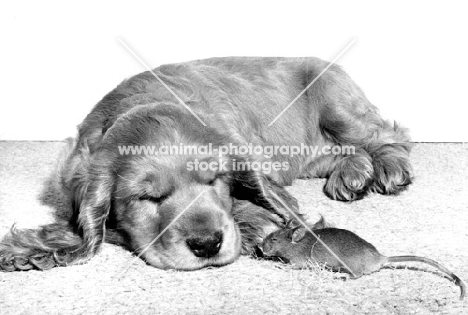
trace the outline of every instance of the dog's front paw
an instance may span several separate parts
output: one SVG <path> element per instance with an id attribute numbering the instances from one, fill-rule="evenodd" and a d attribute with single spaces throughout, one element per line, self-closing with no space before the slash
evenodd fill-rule
<path id="1" fill-rule="evenodd" d="M 398 144 L 387 144 L 380 147 L 373 155 L 374 177 L 374 183 L 371 189 L 374 192 L 382 194 L 396 194 L 404 190 L 412 181 L 412 168 L 410 164 L 406 147 Z"/>
<path id="2" fill-rule="evenodd" d="M 2 246 L 0 243 L 0 271 L 24 271 L 34 269 L 43 270 L 47 270 L 57 266 L 66 266 L 75 260 L 73 253 L 75 252 L 72 248 L 59 250 L 52 252 L 45 251 L 41 252 L 33 249 L 17 248 L 9 246 Z"/>
<path id="3" fill-rule="evenodd" d="M 29 258 L 29 262 L 34 265 L 37 269 L 44 270 L 48 270 L 56 266 L 57 264 L 54 258 L 54 255 L 50 253 L 42 253 L 40 254 L 33 255 Z"/>
<path id="4" fill-rule="evenodd" d="M 24 271 L 29 270 L 34 268 L 34 266 L 29 259 L 23 256 L 6 256 L 8 257 L 3 256 L 5 257 L 0 257 L 0 271 L 5 271 L 9 272 L 14 271 Z"/>
<path id="5" fill-rule="evenodd" d="M 328 179 L 324 187 L 324 191 L 327 196 L 333 200 L 348 201 L 358 200 L 363 198 L 366 195 L 373 180 L 374 170 L 369 156 L 365 155 L 350 155 L 342 158 L 338 163 Z"/>
<path id="6" fill-rule="evenodd" d="M 19 270 L 24 271 L 29 270 L 34 268 L 34 266 L 30 261 L 29 259 L 22 257 L 16 257 L 12 260 L 14 261 L 14 265 L 18 271 Z"/>
<path id="7" fill-rule="evenodd" d="M 71 253 L 62 250 L 61 253 L 51 253 L 47 252 L 29 255 L 30 256 L 20 256 L 0 257 L 0 271 L 24 271 L 32 269 L 44 270 L 48 270 L 54 267 L 59 266 L 65 266 L 73 261 Z"/>

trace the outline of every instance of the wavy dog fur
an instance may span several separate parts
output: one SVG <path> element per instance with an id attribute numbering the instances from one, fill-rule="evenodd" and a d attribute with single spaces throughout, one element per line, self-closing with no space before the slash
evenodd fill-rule
<path id="1" fill-rule="evenodd" d="M 145 72 L 124 81 L 99 102 L 78 128 L 78 134 L 60 170 L 60 181 L 74 211 L 69 224 L 55 223 L 33 230 L 13 230 L 0 244 L 0 265 L 3 270 L 47 269 L 53 267 L 85 262 L 95 254 L 104 241 L 118 243 L 141 255 L 144 260 L 155 267 L 191 270 L 213 265 L 223 265 L 234 261 L 240 253 L 251 254 L 266 235 L 290 219 L 289 212 L 271 194 L 280 196 L 290 209 L 299 213 L 297 202 L 283 187 L 292 183 L 294 179 L 316 177 L 328 178 L 323 191 L 332 199 L 350 201 L 364 197 L 369 192 L 395 195 L 411 183 L 412 173 L 408 157 L 410 151 L 409 138 L 405 129 L 383 120 L 361 90 L 340 67 L 332 65 L 271 127 L 267 126 L 329 63 L 316 58 L 212 58 L 211 59 L 161 66 L 153 71 L 207 124 L 206 128 L 161 85 L 151 73 Z M 118 151 L 119 146 L 147 146 L 176 145 L 182 144 L 199 146 L 211 144 L 215 148 L 225 145 L 306 145 L 321 148 L 334 145 L 354 145 L 356 154 L 324 155 L 243 155 L 228 153 L 221 156 L 199 155 L 125 155 Z M 285 162 L 289 167 L 267 173 L 251 169 L 237 169 L 234 162 Z M 196 160 L 225 163 L 226 169 L 212 170 L 188 169 L 187 164 Z"/>

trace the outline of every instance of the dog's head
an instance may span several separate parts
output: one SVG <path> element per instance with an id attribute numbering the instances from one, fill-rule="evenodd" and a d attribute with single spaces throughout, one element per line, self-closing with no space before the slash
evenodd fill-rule
<path id="1" fill-rule="evenodd" d="M 210 144 L 215 148 L 230 141 L 215 130 L 203 126 L 188 113 L 173 106 L 138 106 L 118 119 L 105 133 L 101 146 L 90 161 L 89 180 L 99 182 L 89 187 L 85 198 L 97 199 L 86 204 L 109 203 L 109 221 L 113 222 L 115 228 L 123 233 L 127 241 L 127 245 L 150 264 L 163 269 L 169 268 L 190 270 L 212 265 L 222 265 L 230 263 L 240 255 L 242 244 L 241 234 L 233 216 L 233 198 L 246 199 L 281 216 L 278 203 L 271 198 L 270 192 L 275 191 L 282 195 L 284 191 L 271 183 L 263 174 L 246 169 L 239 171 L 233 169 L 233 162 L 247 158 L 225 154 L 206 154 L 182 152 L 162 152 L 160 148 L 183 148 L 181 144 L 195 147 Z M 103 215 L 89 206 L 86 214 L 79 215 L 97 216 Z"/>

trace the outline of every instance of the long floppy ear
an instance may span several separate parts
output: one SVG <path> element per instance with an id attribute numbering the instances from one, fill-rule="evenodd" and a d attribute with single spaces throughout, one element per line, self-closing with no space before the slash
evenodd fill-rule
<path id="1" fill-rule="evenodd" d="M 91 258 L 96 252 L 105 239 L 105 224 L 109 214 L 111 206 L 112 178 L 108 172 L 102 173 L 98 172 L 90 176 L 89 181 L 90 181 L 85 190 L 81 200 L 75 200 L 75 215 L 79 228 L 79 232 L 82 237 L 82 246 L 79 251 L 82 258 Z"/>
<path id="2" fill-rule="evenodd" d="M 272 179 L 268 177 L 260 171 L 247 168 L 245 169 L 232 169 L 232 177 L 233 181 L 231 195 L 237 199 L 244 200 L 248 200 L 254 204 L 264 208 L 279 216 L 285 223 L 290 219 L 295 219 L 291 212 L 292 211 L 297 215 L 301 217 L 297 200 L 282 187 Z M 233 158 L 237 161 L 246 162 L 246 159 L 239 157 Z"/>
<path id="3" fill-rule="evenodd" d="M 70 221 L 75 230 L 81 238 L 81 243 L 77 248 L 65 247 L 54 249 L 54 252 L 60 251 L 66 255 L 62 264 L 82 263 L 92 258 L 103 242 L 105 237 L 105 223 L 109 215 L 111 204 L 111 195 L 113 187 L 113 174 L 109 171 L 110 159 L 105 152 L 100 152 L 93 155 L 88 156 L 86 161 L 82 163 L 79 168 L 75 168 L 70 181 L 69 192 L 72 203 L 73 215 Z"/>

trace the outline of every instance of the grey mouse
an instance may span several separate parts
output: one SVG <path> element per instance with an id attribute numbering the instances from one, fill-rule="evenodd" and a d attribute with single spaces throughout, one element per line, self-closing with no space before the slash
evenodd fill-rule
<path id="1" fill-rule="evenodd" d="M 285 262 L 290 263 L 299 268 L 306 268 L 310 265 L 310 261 L 315 261 L 334 271 L 349 273 L 353 279 L 378 271 L 390 263 L 403 262 L 420 262 L 428 264 L 436 268 L 445 274 L 459 286 L 461 290 L 460 299 L 464 299 L 466 287 L 462 280 L 446 268 L 437 262 L 428 258 L 417 256 L 394 256 L 388 257 L 381 255 L 375 247 L 349 230 L 334 228 L 325 228 L 310 230 L 312 233 L 302 226 L 292 228 L 288 225 L 284 228 L 276 231 L 267 236 L 261 246 L 264 256 L 281 258 Z"/>

